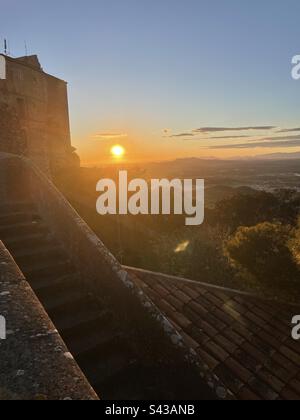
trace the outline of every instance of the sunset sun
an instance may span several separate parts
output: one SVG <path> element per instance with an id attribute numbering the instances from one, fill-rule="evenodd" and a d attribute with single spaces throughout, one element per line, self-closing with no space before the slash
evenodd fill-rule
<path id="1" fill-rule="evenodd" d="M 116 158 L 120 158 L 124 156 L 125 152 L 125 150 L 123 146 L 119 145 L 114 145 L 111 149 L 111 151 L 112 155 Z"/>

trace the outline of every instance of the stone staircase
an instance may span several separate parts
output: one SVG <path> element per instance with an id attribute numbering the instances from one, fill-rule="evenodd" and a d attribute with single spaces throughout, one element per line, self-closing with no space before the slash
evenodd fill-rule
<path id="1" fill-rule="evenodd" d="M 68 255 L 52 234 L 32 204 L 27 202 L 15 202 L 0 206 L 0 238 L 8 249 L 46 310 L 76 361 L 99 396 L 104 399 L 183 399 L 204 398 L 211 398 L 210 393 L 195 373 L 195 378 L 183 380 L 186 370 L 184 364 L 176 370 L 171 366 L 162 368 L 157 361 L 144 363 L 138 343 L 133 342 L 113 313 L 99 297 L 95 297 L 82 287 L 77 270 L 69 259 Z"/>

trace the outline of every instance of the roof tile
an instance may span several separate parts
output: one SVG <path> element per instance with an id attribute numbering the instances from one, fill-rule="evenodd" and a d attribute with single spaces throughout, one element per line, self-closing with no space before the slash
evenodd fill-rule
<path id="1" fill-rule="evenodd" d="M 172 316 L 176 323 L 184 330 L 189 328 L 192 324 L 192 323 L 186 316 L 179 312 L 174 312 Z"/>
<path id="2" fill-rule="evenodd" d="M 250 388 L 256 393 L 257 393 L 265 400 L 278 400 L 279 398 L 279 394 L 272 390 L 269 385 L 265 384 L 264 382 L 260 380 L 255 377 L 254 377 L 250 379 L 249 384 Z"/>
<path id="3" fill-rule="evenodd" d="M 182 302 L 174 296 L 173 295 L 169 295 L 167 298 L 167 301 L 175 308 L 179 311 L 181 311 L 183 309 L 184 303 Z"/>
<path id="4" fill-rule="evenodd" d="M 191 297 L 193 299 L 197 299 L 199 297 L 199 293 L 195 290 L 192 288 L 185 285 L 181 290 Z"/>
<path id="5" fill-rule="evenodd" d="M 242 389 L 244 385 L 242 381 L 240 381 L 238 377 L 234 374 L 234 372 L 224 364 L 219 364 L 215 370 L 215 374 L 219 377 L 222 377 L 222 379 L 224 383 L 234 394 L 238 394 L 241 389 Z"/>
<path id="6" fill-rule="evenodd" d="M 230 354 L 233 354 L 237 349 L 237 345 L 233 342 L 229 340 L 224 336 L 220 334 L 221 335 L 218 335 L 214 338 L 215 342 L 219 344 L 225 350 Z"/>
<path id="7" fill-rule="evenodd" d="M 253 374 L 238 362 L 232 358 L 230 358 L 225 361 L 226 366 L 232 370 L 236 376 L 246 384 L 250 379 L 252 375 Z"/>
<path id="8" fill-rule="evenodd" d="M 201 316 L 205 315 L 208 311 L 199 303 L 194 301 L 191 301 L 188 306 L 190 308 L 196 313 L 200 316 Z"/>
<path id="9" fill-rule="evenodd" d="M 224 349 L 214 342 L 212 341 L 208 341 L 210 342 L 205 343 L 205 349 L 210 351 L 213 355 L 215 357 L 220 361 L 223 362 L 229 357 L 229 353 L 227 353 Z"/>
<path id="10" fill-rule="evenodd" d="M 206 322 L 204 321 L 202 321 L 198 323 L 199 328 L 200 326 L 200 331 L 202 331 L 211 337 L 213 337 L 217 335 L 218 333 L 218 331 L 212 326 Z"/>
<path id="11" fill-rule="evenodd" d="M 272 360 L 276 362 L 282 367 L 290 372 L 291 374 L 295 375 L 295 371 L 296 373 L 298 369 L 299 371 L 299 364 L 298 367 L 291 361 L 285 357 L 280 353 L 276 351 L 275 352 L 272 356 Z"/>
<path id="12" fill-rule="evenodd" d="M 197 352 L 199 355 L 204 364 L 205 364 L 212 370 L 213 370 L 219 365 L 219 361 L 215 358 L 209 353 L 201 348 L 199 348 L 198 347 Z"/>
<path id="13" fill-rule="evenodd" d="M 230 328 L 228 328 L 224 330 L 223 333 L 226 337 L 233 341 L 237 346 L 241 346 L 242 344 L 245 340 L 245 338 L 244 338 L 233 330 Z"/>
<path id="14" fill-rule="evenodd" d="M 241 400 L 256 401 L 262 400 L 261 399 L 261 398 L 253 392 L 247 387 L 246 386 L 242 388 L 238 394 L 238 398 Z"/>
<path id="15" fill-rule="evenodd" d="M 296 378 L 292 380 L 289 384 L 290 388 L 292 388 L 294 392 L 296 392 L 300 397 L 300 381 Z"/>
<path id="16" fill-rule="evenodd" d="M 190 326 L 192 327 L 189 327 L 189 333 L 191 337 L 199 343 L 199 345 L 202 345 L 209 341 L 211 337 L 209 335 L 202 331 L 198 328 L 194 326 Z"/>
<path id="17" fill-rule="evenodd" d="M 299 393 L 295 393 L 292 389 L 287 386 L 282 391 L 280 395 L 281 397 L 282 398 L 286 400 L 299 400 Z"/>
<path id="18" fill-rule="evenodd" d="M 136 283 L 145 291 L 181 334 L 188 348 L 196 350 L 199 358 L 199 363 L 204 363 L 210 370 L 233 394 L 233 398 L 245 400 L 253 400 L 300 399 L 300 343 L 291 340 L 291 319 L 298 310 L 294 307 L 260 299 L 250 295 L 203 284 L 138 270 L 132 269 L 134 273 L 142 280 Z"/>
<path id="19" fill-rule="evenodd" d="M 270 372 L 265 369 L 261 369 L 258 373 L 258 377 L 264 381 L 266 383 L 271 386 L 272 389 L 277 392 L 280 393 L 283 389 L 285 385 L 284 382 L 281 381 L 275 376 Z"/>
<path id="20" fill-rule="evenodd" d="M 280 352 L 290 360 L 296 364 L 298 366 L 300 366 L 300 355 L 298 352 L 298 354 L 292 350 L 285 346 L 283 346 L 280 348 Z"/>
<path id="21" fill-rule="evenodd" d="M 193 310 L 191 309 L 190 305 L 186 305 L 185 307 L 184 305 L 183 311 L 182 311 L 185 316 L 193 323 L 197 325 L 199 320 L 201 319 L 201 316 Z"/>
<path id="22" fill-rule="evenodd" d="M 177 290 L 173 292 L 174 296 L 178 299 L 185 304 L 188 304 L 192 299 L 191 297 L 180 290 Z"/>

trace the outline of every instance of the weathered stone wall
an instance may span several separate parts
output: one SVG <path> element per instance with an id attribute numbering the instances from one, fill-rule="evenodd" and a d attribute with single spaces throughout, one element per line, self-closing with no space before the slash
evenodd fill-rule
<path id="1" fill-rule="evenodd" d="M 4 152 L 22 155 L 26 155 L 27 151 L 26 136 L 24 130 L 22 130 L 20 122 L 16 110 L 3 103 L 0 103 L 0 151 Z"/>
<path id="2" fill-rule="evenodd" d="M 0 153 L 0 205 L 12 201 L 26 201 L 30 196 L 30 192 L 28 188 L 28 171 L 22 162 L 22 160 L 17 159 L 10 154 L 4 153 Z"/>
<path id="3" fill-rule="evenodd" d="M 36 56 L 14 59 L 6 56 L 6 80 L 0 80 L 0 151 L 2 151 L 24 155 L 31 159 L 46 173 L 52 173 L 61 167 L 79 166 L 79 160 L 71 144 L 68 108 L 67 87 L 66 82 L 49 75 L 43 71 Z"/>
<path id="4" fill-rule="evenodd" d="M 2 242 L 0 242 L 0 315 L 4 316 L 6 320 L 7 335 L 5 340 L 0 340 L 0 400 L 62 400 L 66 399 L 81 400 L 97 400 L 98 398 L 69 352 L 55 328 L 32 290 Z"/>

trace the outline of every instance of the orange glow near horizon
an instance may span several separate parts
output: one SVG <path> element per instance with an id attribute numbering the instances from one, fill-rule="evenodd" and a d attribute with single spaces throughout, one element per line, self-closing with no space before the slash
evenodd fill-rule
<path id="1" fill-rule="evenodd" d="M 300 147 L 292 147 L 288 148 L 280 147 L 275 148 L 271 147 L 262 147 L 242 149 L 233 148 L 223 149 L 214 149 L 200 142 L 184 141 L 177 141 L 173 139 L 159 137 L 157 134 L 142 133 L 126 127 L 127 132 L 129 133 L 126 139 L 119 143 L 113 142 L 113 139 L 103 139 L 99 141 L 92 138 L 79 138 L 75 139 L 74 144 L 81 159 L 82 166 L 93 166 L 114 164 L 117 162 L 129 164 L 140 164 L 154 162 L 172 161 L 178 159 L 192 158 L 207 159 L 240 159 L 251 158 L 267 154 L 280 153 L 291 153 L 300 152 Z"/>
<path id="2" fill-rule="evenodd" d="M 150 147 L 146 147 L 142 150 L 131 147 L 130 153 L 130 157 L 128 157 L 124 148 L 124 154 L 120 155 L 112 153 L 112 147 L 109 154 L 100 152 L 99 154 L 89 153 L 86 150 L 79 148 L 78 152 L 81 158 L 81 162 L 83 166 L 95 166 L 105 164 L 113 163 L 112 159 L 115 160 L 124 160 L 126 155 L 126 163 L 140 163 L 159 162 L 166 161 L 166 162 L 184 158 L 215 159 L 225 160 L 230 159 L 244 159 L 249 157 L 252 158 L 267 154 L 278 153 L 291 153 L 300 152 L 300 148 L 292 148 L 288 150 L 283 148 L 274 149 L 270 148 L 256 149 L 255 151 L 251 149 L 239 150 L 239 151 L 232 149 L 219 151 L 215 150 L 204 150 L 198 151 L 194 149 L 179 149 L 172 150 L 168 147 L 162 147 L 157 150 Z"/>

